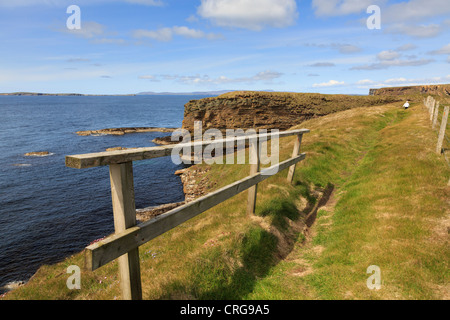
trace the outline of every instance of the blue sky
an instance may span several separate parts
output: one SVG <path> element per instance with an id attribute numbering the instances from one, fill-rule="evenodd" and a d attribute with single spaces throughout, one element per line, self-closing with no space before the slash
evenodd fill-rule
<path id="1" fill-rule="evenodd" d="M 450 83 L 450 2 L 446 0 L 311 0 L 118 0 L 0 0 L 0 92 L 26 91 L 55 93 L 116 94 L 127 94 L 145 91 L 163 92 L 182 92 L 224 90 L 264 90 L 356 94 L 367 94 L 370 88 L 423 84 Z M 66 23 L 71 15 L 66 10 L 71 5 L 77 5 L 81 12 L 81 30 L 68 30 Z M 366 22 L 372 14 L 366 12 L 370 5 L 377 5 L 381 10 L 381 29 L 369 29 Z"/>

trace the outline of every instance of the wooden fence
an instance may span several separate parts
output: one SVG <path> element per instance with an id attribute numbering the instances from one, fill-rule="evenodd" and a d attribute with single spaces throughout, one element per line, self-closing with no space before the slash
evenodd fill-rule
<path id="1" fill-rule="evenodd" d="M 66 156 L 66 166 L 73 168 L 80 169 L 102 166 L 109 166 L 115 231 L 113 235 L 91 245 L 86 248 L 86 265 L 88 269 L 95 270 L 118 258 L 122 294 L 124 300 L 142 300 L 142 293 L 140 273 L 139 247 L 147 242 L 189 220 L 211 208 L 248 189 L 248 201 L 247 210 L 249 214 L 254 213 L 257 195 L 257 185 L 275 173 L 289 168 L 287 180 L 292 183 L 296 164 L 306 158 L 306 154 L 300 152 L 300 148 L 303 134 L 311 132 L 307 129 L 296 130 L 281 132 L 275 135 L 280 138 L 291 136 L 296 136 L 292 158 L 264 169 L 260 170 L 260 141 L 269 141 L 275 134 L 261 134 L 250 135 L 221 140 L 197 142 L 186 144 L 87 154 Z M 207 145 L 225 143 L 237 143 L 249 140 L 249 157 L 258 160 L 250 165 L 250 176 L 172 210 L 151 220 L 137 225 L 136 220 L 136 210 L 134 198 L 133 161 L 137 161 L 167 156 L 171 156 L 174 148 L 189 148 L 193 150 L 204 149 Z"/>
<path id="2" fill-rule="evenodd" d="M 445 149 L 443 149 L 444 140 L 447 140 L 447 142 L 450 142 L 446 134 L 446 130 L 448 119 L 450 106 L 445 106 L 443 111 L 442 116 L 438 137 L 436 148 L 436 153 L 445 155 Z M 424 101 L 424 104 L 427 108 L 429 112 L 431 124 L 432 124 L 432 129 L 436 129 L 438 123 L 438 119 L 440 108 L 440 102 L 435 100 L 432 96 L 428 96 Z"/>
<path id="3" fill-rule="evenodd" d="M 449 149 L 443 147 L 446 140 L 447 144 L 450 144 L 450 140 L 446 135 L 446 131 L 448 120 L 450 106 L 445 106 L 443 110 L 442 115 L 440 127 L 438 131 L 438 138 L 436 148 L 436 154 L 442 154 L 448 166 L 450 166 L 450 161 L 447 157 L 446 153 Z M 427 99 L 424 99 L 424 104 L 427 108 L 429 112 L 430 116 L 431 125 L 433 130 L 437 127 L 440 108 L 440 102 L 435 100 L 432 96 L 428 96 Z M 450 179 L 448 182 L 448 186 L 450 186 Z"/>

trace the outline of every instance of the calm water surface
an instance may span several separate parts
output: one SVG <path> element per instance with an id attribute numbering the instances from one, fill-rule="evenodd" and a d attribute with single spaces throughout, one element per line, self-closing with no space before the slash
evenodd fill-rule
<path id="1" fill-rule="evenodd" d="M 144 147 L 155 146 L 151 141 L 157 137 L 167 135 L 163 133 L 149 133 L 127 134 L 123 136 L 95 136 L 83 137 L 76 135 L 75 131 L 122 127 L 181 127 L 185 105 L 189 100 L 204 98 L 199 96 L 100 96 L 91 97 L 33 96 L 29 97 L 3 96 L 0 100 L 0 286 L 13 281 L 27 281 L 41 265 L 54 263 L 85 248 L 90 242 L 113 232 L 113 221 L 108 167 L 79 170 L 65 167 L 65 155 L 105 151 L 109 147 Z M 141 208 L 184 200 L 181 181 L 173 172 L 183 167 L 172 164 L 170 157 L 134 162 L 136 207 Z M 25 152 L 48 151 L 52 154 L 46 157 L 24 157 Z"/>

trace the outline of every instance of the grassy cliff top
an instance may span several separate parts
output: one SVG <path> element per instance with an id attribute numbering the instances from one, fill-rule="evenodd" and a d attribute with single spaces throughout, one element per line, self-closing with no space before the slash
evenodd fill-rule
<path id="1" fill-rule="evenodd" d="M 250 218 L 246 213 L 246 191 L 140 247 L 141 268 L 144 299 L 358 299 L 449 299 L 449 276 L 450 250 L 448 246 L 449 208 L 448 198 L 450 171 L 443 158 L 434 152 L 436 135 L 430 128 L 428 112 L 419 103 L 413 103 L 410 109 L 405 111 L 395 103 L 363 110 L 357 108 L 306 121 L 301 125 L 312 131 L 303 137 L 302 152 L 307 152 L 307 159 L 296 167 L 293 186 L 286 183 L 286 172 L 280 173 L 259 184 L 256 215 Z M 26 285 L 5 295 L 2 299 L 120 299 L 117 261 L 94 272 L 82 271 L 81 290 L 70 290 L 66 287 L 67 269 L 70 265 L 84 266 L 84 257 L 81 252 L 53 266 L 43 266 Z M 250 174 L 248 165 L 214 164 L 205 176 L 210 182 L 210 191 L 219 188 Z M 368 290 L 367 285 L 367 267 L 377 264 L 381 271 L 382 286 L 380 290 Z M 282 139 L 280 161 L 291 156 L 294 139 Z M 333 191 L 330 198 L 311 216 L 314 207 L 325 190 Z"/>
<path id="2" fill-rule="evenodd" d="M 304 111 L 317 113 L 322 115 L 338 111 L 361 107 L 369 107 L 383 105 L 390 103 L 403 101 L 406 98 L 397 96 L 363 96 L 335 94 L 303 93 L 277 92 L 242 91 L 236 91 L 221 95 L 217 97 L 211 97 L 198 100 L 191 100 L 185 107 L 185 116 L 192 112 L 207 110 L 221 109 L 225 107 L 235 108 L 246 107 L 250 106 L 261 109 L 275 107 L 281 107 L 285 110 L 290 110 L 296 113 Z"/>

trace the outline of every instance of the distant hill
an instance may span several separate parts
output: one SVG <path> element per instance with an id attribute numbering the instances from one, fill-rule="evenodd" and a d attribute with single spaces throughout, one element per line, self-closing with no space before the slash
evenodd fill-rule
<path id="1" fill-rule="evenodd" d="M 220 90 L 216 91 L 210 91 L 188 92 L 142 92 L 135 94 L 116 94 L 118 95 L 110 94 L 91 94 L 69 93 L 50 93 L 28 92 L 20 92 L 4 93 L 0 93 L 0 96 L 125 96 L 148 95 L 183 95 L 188 96 L 192 95 L 193 96 L 197 95 L 202 96 L 217 96 L 228 93 L 239 91 L 240 90 Z M 263 90 L 266 92 L 275 92 L 272 90 Z"/>
<path id="2" fill-rule="evenodd" d="M 90 94 L 70 93 L 46 93 L 26 92 L 14 92 L 10 93 L 0 93 L 0 96 L 110 96 L 110 95 L 96 94 Z M 125 94 L 123 95 L 111 95 L 112 96 L 135 96 L 135 94 Z"/>
<path id="3" fill-rule="evenodd" d="M 7 96 L 84 96 L 83 94 L 73 93 L 58 93 L 54 94 L 50 93 L 44 93 L 26 92 L 14 92 L 10 93 L 0 93 L 0 95 Z"/>

